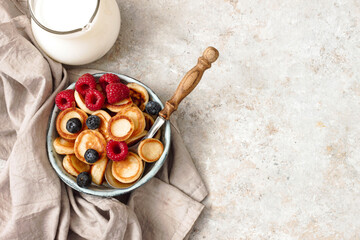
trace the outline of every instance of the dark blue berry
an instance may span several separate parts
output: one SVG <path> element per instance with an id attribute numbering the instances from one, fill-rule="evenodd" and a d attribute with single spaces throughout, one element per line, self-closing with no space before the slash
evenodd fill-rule
<path id="1" fill-rule="evenodd" d="M 80 173 L 77 177 L 77 182 L 78 186 L 82 187 L 86 187 L 90 186 L 90 185 L 92 181 L 91 175 L 87 172 L 84 172 Z"/>
<path id="2" fill-rule="evenodd" d="M 101 121 L 100 117 L 99 117 L 95 115 L 92 115 L 88 117 L 86 121 L 86 124 L 88 128 L 93 130 L 99 128 L 101 123 Z"/>
<path id="3" fill-rule="evenodd" d="M 161 111 L 161 107 L 159 103 L 153 101 L 149 101 L 146 105 L 146 107 L 145 108 L 147 113 L 151 115 L 159 115 L 157 114 Z"/>
<path id="4" fill-rule="evenodd" d="M 80 131 L 82 129 L 82 125 L 81 121 L 77 118 L 72 118 L 68 120 L 66 124 L 66 128 L 68 132 L 72 133 L 76 133 Z"/>
<path id="5" fill-rule="evenodd" d="M 91 164 L 96 162 L 99 158 L 99 154 L 96 150 L 92 149 L 87 149 L 84 155 L 84 157 L 86 161 L 86 162 L 91 163 Z"/>

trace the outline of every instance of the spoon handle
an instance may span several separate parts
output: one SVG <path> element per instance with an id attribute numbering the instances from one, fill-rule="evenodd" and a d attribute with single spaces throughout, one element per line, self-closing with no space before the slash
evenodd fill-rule
<path id="1" fill-rule="evenodd" d="M 199 57 L 197 65 L 190 70 L 184 77 L 181 81 L 171 99 L 167 101 L 164 108 L 159 113 L 160 116 L 167 120 L 168 120 L 173 112 L 177 110 L 178 106 L 183 99 L 195 88 L 201 79 L 203 74 L 205 70 L 211 67 L 211 63 L 215 62 L 218 58 L 219 54 L 218 50 L 213 47 L 208 47 L 203 53 L 202 57 Z"/>

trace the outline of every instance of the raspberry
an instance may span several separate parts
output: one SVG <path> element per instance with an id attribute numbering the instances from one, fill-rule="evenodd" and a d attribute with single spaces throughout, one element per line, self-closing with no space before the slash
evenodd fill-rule
<path id="1" fill-rule="evenodd" d="M 107 85 L 111 83 L 120 83 L 120 78 L 116 75 L 111 73 L 107 73 L 103 75 L 102 75 L 99 80 L 99 83 L 103 90 L 105 91 Z"/>
<path id="2" fill-rule="evenodd" d="M 88 109 L 92 111 L 94 111 L 98 110 L 102 108 L 105 102 L 105 96 L 99 91 L 95 89 L 88 89 L 85 96 L 85 104 Z"/>
<path id="3" fill-rule="evenodd" d="M 106 91 L 107 99 L 110 104 L 113 104 L 119 102 L 124 99 L 129 97 L 129 92 L 130 94 L 129 88 L 125 85 L 121 83 L 111 83 L 106 86 Z"/>
<path id="4" fill-rule="evenodd" d="M 83 96 L 87 95 L 86 94 L 86 91 L 90 89 L 96 89 L 96 81 L 94 77 L 91 74 L 87 73 L 83 75 L 78 79 L 78 80 L 75 85 L 75 89 Z"/>
<path id="5" fill-rule="evenodd" d="M 55 102 L 58 108 L 62 110 L 64 110 L 71 107 L 75 107 L 76 104 L 75 103 L 74 90 L 70 89 L 68 90 L 64 90 L 58 93 L 55 99 Z"/>
<path id="6" fill-rule="evenodd" d="M 125 159 L 127 154 L 128 154 L 128 148 L 127 144 L 123 141 L 119 142 L 118 141 L 110 140 L 107 144 L 106 149 L 108 158 L 109 158 L 114 161 L 120 161 Z"/>

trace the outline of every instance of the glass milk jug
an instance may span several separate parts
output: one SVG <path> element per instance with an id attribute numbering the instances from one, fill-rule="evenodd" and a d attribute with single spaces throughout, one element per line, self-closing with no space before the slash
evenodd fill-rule
<path id="1" fill-rule="evenodd" d="M 102 57 L 108 52 L 115 42 L 119 34 L 121 21 L 119 8 L 115 0 L 29 0 L 29 5 L 31 16 L 31 27 L 36 41 L 42 50 L 53 59 L 64 64 L 75 65 L 80 65 L 92 62 Z"/>

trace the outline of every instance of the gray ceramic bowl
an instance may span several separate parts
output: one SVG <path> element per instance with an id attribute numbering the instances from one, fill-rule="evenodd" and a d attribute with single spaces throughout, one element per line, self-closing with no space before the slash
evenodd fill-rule
<path id="1" fill-rule="evenodd" d="M 47 137 L 47 150 L 49 159 L 52 166 L 60 178 L 68 185 L 72 188 L 80 192 L 103 197 L 112 197 L 127 193 L 141 186 L 151 179 L 157 173 L 164 163 L 168 155 L 170 146 L 171 134 L 170 124 L 168 120 L 162 128 L 162 135 L 161 139 L 164 145 L 164 152 L 158 161 L 154 163 L 146 163 L 144 172 L 141 178 L 133 185 L 128 188 L 122 189 L 113 188 L 104 181 L 103 185 L 100 186 L 92 183 L 88 188 L 82 188 L 77 185 L 76 178 L 67 173 L 62 166 L 62 160 L 64 156 L 56 153 L 53 147 L 53 141 L 58 135 L 55 124 L 57 115 L 60 111 L 55 104 L 53 109 L 48 128 Z M 133 78 L 120 74 L 112 73 L 118 75 L 123 83 L 129 83 L 134 82 L 144 87 L 149 93 L 150 100 L 158 102 L 163 109 L 163 104 L 154 92 L 144 84 Z M 93 74 L 97 79 L 105 73 L 99 73 L 97 74 Z M 76 83 L 72 83 L 67 89 L 74 89 Z"/>

